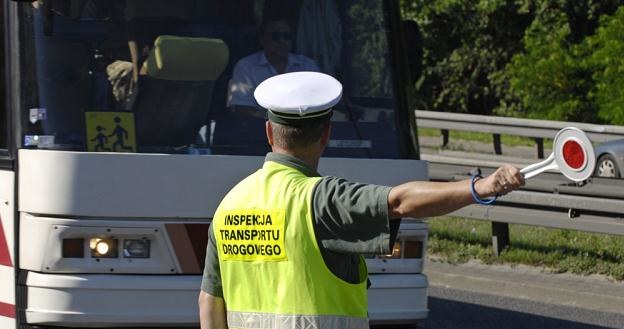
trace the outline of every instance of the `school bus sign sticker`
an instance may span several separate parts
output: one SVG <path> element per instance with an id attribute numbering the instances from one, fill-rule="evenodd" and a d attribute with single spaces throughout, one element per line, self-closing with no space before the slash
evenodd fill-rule
<path id="1" fill-rule="evenodd" d="M 127 112 L 86 112 L 85 115 L 87 149 L 91 152 L 136 152 L 136 140 L 134 114 Z"/>

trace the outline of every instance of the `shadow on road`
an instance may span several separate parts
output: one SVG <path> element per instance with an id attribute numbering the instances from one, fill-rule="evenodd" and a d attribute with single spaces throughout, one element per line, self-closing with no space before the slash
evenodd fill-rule
<path id="1" fill-rule="evenodd" d="M 433 297 L 429 297 L 429 306 L 430 310 L 429 317 L 418 325 L 418 329 L 436 329 L 451 328 L 474 329 L 502 328 L 507 329 L 542 328 L 557 329 L 594 329 L 615 328 L 613 327 L 606 327 L 542 316 L 533 314 L 462 302 Z"/>

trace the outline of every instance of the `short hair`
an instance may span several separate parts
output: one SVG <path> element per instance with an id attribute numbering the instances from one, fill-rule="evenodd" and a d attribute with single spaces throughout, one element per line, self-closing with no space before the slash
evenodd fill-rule
<path id="1" fill-rule="evenodd" d="M 324 130 L 329 124 L 329 120 L 317 122 L 312 124 L 301 126 L 295 126 L 287 125 L 271 122 L 274 142 L 277 146 L 287 149 L 300 149 L 311 145 L 320 140 Z"/>

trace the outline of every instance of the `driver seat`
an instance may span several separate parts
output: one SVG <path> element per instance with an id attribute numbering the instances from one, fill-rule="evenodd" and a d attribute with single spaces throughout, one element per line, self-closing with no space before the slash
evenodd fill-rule
<path id="1" fill-rule="evenodd" d="M 227 66 L 229 58 L 229 49 L 223 40 L 206 38 L 161 35 L 157 37 L 142 70 L 147 74 L 140 77 L 135 115 L 137 142 L 140 148 L 147 149 L 167 147 L 177 148 L 187 146 L 194 143 L 198 132 L 208 118 L 214 84 Z"/>

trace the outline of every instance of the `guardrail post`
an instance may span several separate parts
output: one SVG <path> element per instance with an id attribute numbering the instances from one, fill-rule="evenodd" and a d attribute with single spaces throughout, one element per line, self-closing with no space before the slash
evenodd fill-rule
<path id="1" fill-rule="evenodd" d="M 492 222 L 492 241 L 494 254 L 498 257 L 502 252 L 509 244 L 509 227 L 508 223 L 496 222 Z"/>
<path id="2" fill-rule="evenodd" d="M 493 134 L 493 142 L 494 146 L 495 154 L 500 155 L 502 155 L 501 141 L 501 137 L 500 134 Z"/>
<path id="3" fill-rule="evenodd" d="M 449 141 L 449 130 L 447 129 L 441 129 L 441 133 L 443 138 L 442 147 L 446 147 L 448 145 Z"/>
<path id="4" fill-rule="evenodd" d="M 543 159 L 544 157 L 544 153 L 543 138 L 536 137 L 535 139 L 537 147 L 537 155 L 539 159 Z"/>

